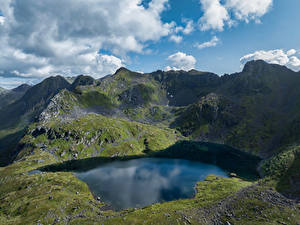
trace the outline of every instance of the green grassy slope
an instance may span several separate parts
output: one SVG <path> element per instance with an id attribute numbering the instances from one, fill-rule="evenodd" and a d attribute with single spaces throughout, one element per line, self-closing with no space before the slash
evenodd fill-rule
<path id="1" fill-rule="evenodd" d="M 54 155 L 58 158 L 63 160 L 80 159 L 99 156 L 126 156 L 143 154 L 144 150 L 155 151 L 164 149 L 173 144 L 182 137 L 173 130 L 166 128 L 158 128 L 154 126 L 119 119 L 115 119 L 93 114 L 89 114 L 77 119 L 52 119 L 42 123 L 33 124 L 28 128 L 28 132 L 20 142 L 19 146 L 31 146 L 28 149 L 21 151 L 17 159 L 24 157 L 24 155 L 30 155 L 36 149 L 41 149 Z"/>

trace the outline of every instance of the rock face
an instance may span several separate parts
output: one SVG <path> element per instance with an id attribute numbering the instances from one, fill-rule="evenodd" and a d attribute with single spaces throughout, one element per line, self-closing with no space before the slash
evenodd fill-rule
<path id="1" fill-rule="evenodd" d="M 50 101 L 50 102 L 46 108 L 40 115 L 38 120 L 41 122 L 46 121 L 53 118 L 57 118 L 60 114 L 65 113 L 69 113 L 73 111 L 72 105 L 66 104 L 64 103 L 69 102 L 76 102 L 77 100 L 74 96 L 70 95 L 68 91 L 64 89 L 59 93 L 53 97 Z"/>

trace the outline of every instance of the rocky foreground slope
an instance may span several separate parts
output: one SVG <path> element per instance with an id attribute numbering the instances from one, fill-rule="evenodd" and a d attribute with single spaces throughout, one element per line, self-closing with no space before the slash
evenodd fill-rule
<path id="1" fill-rule="evenodd" d="M 300 224 L 300 207 L 298 202 L 300 198 L 300 122 L 300 74 L 281 66 L 269 64 L 262 61 L 254 61 L 246 64 L 242 72 L 220 77 L 214 74 L 196 71 L 158 71 L 148 74 L 137 73 L 121 68 L 113 75 L 97 80 L 87 76 L 80 76 L 71 84 L 60 76 L 49 78 L 18 96 L 9 104 L 0 106 L 0 159 L 3 166 L 0 170 L 0 224 L 182 224 Z M 79 166 L 111 160 L 146 156 L 173 157 L 191 159 L 216 164 L 230 172 L 236 173 L 240 178 L 219 178 L 211 175 L 203 182 L 197 184 L 197 193 L 193 199 L 182 200 L 153 205 L 142 209 L 133 209 L 117 212 L 109 210 L 102 202 L 95 199 L 85 184 L 78 180 L 70 172 L 64 172 L 66 167 L 75 169 Z M 27 173 L 37 168 L 55 172 L 30 175 Z M 257 178 L 256 170 L 261 174 L 261 179 Z"/>

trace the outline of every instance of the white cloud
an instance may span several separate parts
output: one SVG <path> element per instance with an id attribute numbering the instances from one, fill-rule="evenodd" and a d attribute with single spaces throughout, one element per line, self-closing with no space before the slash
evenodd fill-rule
<path id="1" fill-rule="evenodd" d="M 203 49 L 206 48 L 213 47 L 217 46 L 220 42 L 219 38 L 215 36 L 210 40 L 210 41 L 199 44 L 198 42 L 195 46 L 199 49 Z"/>
<path id="2" fill-rule="evenodd" d="M 12 77 L 9 78 L 3 77 L 0 76 L 0 87 L 2 87 L 6 89 L 12 89 L 25 83 L 30 84 L 28 85 L 33 85 L 41 81 L 39 80 L 41 79 L 32 79 Z"/>
<path id="3" fill-rule="evenodd" d="M 168 0 L 152 0 L 147 8 L 141 5 L 141 0 L 84 0 L 44 0 L 42 4 L 35 0 L 1 0 L 0 11 L 4 16 L 0 16 L 0 38 L 0 67 L 2 71 L 1 76 L 45 77 L 54 74 L 70 75 L 87 74 L 99 77 L 112 72 L 124 63 L 120 58 L 126 58 L 126 54 L 131 51 L 139 53 L 146 52 L 146 43 L 157 41 L 173 32 L 172 24 L 162 22 L 160 15 L 168 6 Z M 99 50 L 109 50 L 112 54 L 98 54 Z"/>
<path id="4" fill-rule="evenodd" d="M 300 71 L 300 59 L 298 57 L 294 56 L 290 57 L 289 60 L 288 67 L 294 70 L 295 71 Z"/>
<path id="5" fill-rule="evenodd" d="M 280 49 L 276 50 L 265 51 L 263 50 L 254 52 L 254 53 L 243 56 L 240 60 L 240 61 L 243 65 L 247 62 L 253 60 L 263 60 L 269 63 L 282 65 L 287 67 L 295 71 L 299 71 L 300 69 L 300 59 L 295 56 L 291 56 L 295 54 L 296 54 L 296 50 L 292 49 L 286 52 Z"/>
<path id="6" fill-rule="evenodd" d="M 171 36 L 170 36 L 169 40 L 174 42 L 177 43 L 181 43 L 183 39 L 183 36 L 181 35 L 186 35 L 191 34 L 194 30 L 194 22 L 191 20 L 183 19 L 182 22 L 185 23 L 185 26 L 177 26 L 175 22 L 170 23 Z"/>
<path id="7" fill-rule="evenodd" d="M 294 49 L 289 49 L 291 50 L 287 51 L 287 55 L 290 56 L 294 55 L 298 52 Z"/>
<path id="8" fill-rule="evenodd" d="M 203 15 L 199 20 L 200 29 L 204 31 L 208 30 L 212 30 L 223 31 L 226 25 L 231 26 L 238 23 L 238 21 L 244 21 L 248 23 L 252 20 L 258 23 L 260 22 L 260 18 L 266 14 L 270 9 L 273 3 L 273 0 L 223 0 L 225 1 L 217 0 L 200 0 L 200 4 L 202 5 Z"/>
<path id="9" fill-rule="evenodd" d="M 1 16 L 0 17 L 0 25 L 4 25 L 5 21 L 5 17 Z"/>
<path id="10" fill-rule="evenodd" d="M 187 20 L 187 22 L 186 26 L 183 30 L 183 33 L 187 35 L 188 34 L 192 33 L 194 30 L 194 22 L 191 20 Z"/>
<path id="11" fill-rule="evenodd" d="M 181 36 L 175 35 L 171 35 L 170 38 L 170 40 L 175 42 L 176 43 L 180 43 L 182 41 L 183 37 Z"/>
<path id="12" fill-rule="evenodd" d="M 259 18 L 266 14 L 268 12 L 272 5 L 273 0 L 226 0 L 226 7 L 227 9 L 232 11 L 237 19 L 246 21 L 247 23 L 251 20 L 254 20 L 258 22 L 260 21 Z"/>
<path id="13" fill-rule="evenodd" d="M 169 56 L 167 59 L 170 64 L 170 66 L 168 66 L 164 69 L 167 71 L 172 70 L 183 70 L 187 71 L 195 68 L 196 60 L 192 55 L 188 55 L 184 53 L 180 52 L 178 52 L 174 54 Z"/>
<path id="14" fill-rule="evenodd" d="M 213 30 L 223 31 L 224 27 L 226 23 L 230 22 L 230 18 L 228 13 L 225 7 L 221 4 L 219 0 L 200 0 L 204 14 L 200 19 L 199 21 L 200 25 L 200 29 L 204 31 L 212 29 Z"/>
<path id="15" fill-rule="evenodd" d="M 98 71 L 102 71 L 102 74 L 111 74 L 115 73 L 117 69 L 124 66 L 123 61 L 118 58 L 114 56 L 104 55 L 98 54 L 97 57 L 98 67 Z"/>
<path id="16" fill-rule="evenodd" d="M 187 23 L 186 24 L 186 26 L 185 27 L 179 26 L 175 28 L 175 33 L 177 33 L 181 32 L 186 35 L 187 35 L 193 32 L 194 30 L 194 22 L 191 20 L 184 19 L 183 22 Z"/>

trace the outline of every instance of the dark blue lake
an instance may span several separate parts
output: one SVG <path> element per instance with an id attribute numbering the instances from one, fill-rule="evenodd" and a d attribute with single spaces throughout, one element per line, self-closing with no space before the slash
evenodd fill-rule
<path id="1" fill-rule="evenodd" d="M 98 196 L 106 203 L 116 210 L 120 210 L 130 208 L 140 208 L 155 203 L 193 197 L 195 193 L 195 184 L 199 181 L 203 181 L 208 175 L 213 174 L 220 176 L 226 177 L 227 173 L 217 166 L 203 163 L 184 160 L 157 158 L 144 158 L 125 161 L 117 161 L 104 164 L 94 169 L 88 171 L 75 173 L 76 177 L 87 183 L 94 195 Z"/>

